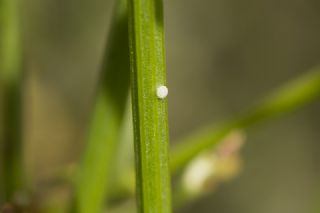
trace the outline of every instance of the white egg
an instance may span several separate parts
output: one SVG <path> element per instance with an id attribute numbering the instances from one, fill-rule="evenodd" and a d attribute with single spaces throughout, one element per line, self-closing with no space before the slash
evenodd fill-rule
<path id="1" fill-rule="evenodd" d="M 159 99 L 163 99 L 167 97 L 168 93 L 168 89 L 167 87 L 162 85 L 163 86 L 160 86 L 158 87 L 156 92 L 157 96 Z"/>

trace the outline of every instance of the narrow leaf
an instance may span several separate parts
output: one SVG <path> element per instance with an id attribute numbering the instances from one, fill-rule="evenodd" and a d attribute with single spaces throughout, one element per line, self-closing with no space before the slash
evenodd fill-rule
<path id="1" fill-rule="evenodd" d="M 243 129 L 251 127 L 256 124 L 264 122 L 268 120 L 276 118 L 281 115 L 295 110 L 319 98 L 320 94 L 320 68 L 317 67 L 298 78 L 290 82 L 283 87 L 275 91 L 264 100 L 251 109 L 241 115 L 222 124 L 217 127 L 211 126 L 206 127 L 178 142 L 171 153 L 171 171 L 177 171 L 181 169 L 190 161 L 203 150 L 213 148 L 227 135 L 234 130 L 239 129 Z"/>

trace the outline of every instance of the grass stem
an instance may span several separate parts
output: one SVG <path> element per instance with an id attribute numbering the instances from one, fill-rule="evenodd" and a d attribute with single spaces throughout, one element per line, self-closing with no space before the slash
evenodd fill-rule
<path id="1" fill-rule="evenodd" d="M 136 169 L 136 184 L 138 212 L 157 213 L 166 213 L 171 212 L 170 177 L 168 163 L 168 121 L 167 102 L 166 98 L 157 96 L 157 87 L 166 86 L 165 55 L 164 47 L 163 10 L 162 0 L 129 0 L 129 22 L 130 44 L 131 68 L 131 79 L 133 114 L 134 138 L 135 147 Z"/>

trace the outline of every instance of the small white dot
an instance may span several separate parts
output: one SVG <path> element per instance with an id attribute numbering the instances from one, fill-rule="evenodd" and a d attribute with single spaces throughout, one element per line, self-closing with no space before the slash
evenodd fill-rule
<path id="1" fill-rule="evenodd" d="M 165 86 L 159 86 L 157 89 L 157 96 L 159 99 L 163 99 L 167 97 L 168 93 L 168 88 Z"/>

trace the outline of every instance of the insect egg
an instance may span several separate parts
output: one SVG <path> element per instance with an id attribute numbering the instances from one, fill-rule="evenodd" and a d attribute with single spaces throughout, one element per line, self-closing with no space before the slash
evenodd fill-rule
<path id="1" fill-rule="evenodd" d="M 157 96 L 159 99 L 163 99 L 167 97 L 168 93 L 168 89 L 167 87 L 162 85 L 163 86 L 160 86 L 158 87 L 156 92 Z"/>

